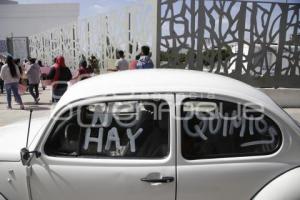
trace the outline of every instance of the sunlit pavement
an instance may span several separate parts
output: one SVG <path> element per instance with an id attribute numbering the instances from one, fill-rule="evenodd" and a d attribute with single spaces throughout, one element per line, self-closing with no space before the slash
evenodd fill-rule
<path id="1" fill-rule="evenodd" d="M 33 119 L 34 118 L 49 116 L 51 111 L 53 107 L 52 103 L 50 102 L 51 98 L 51 92 L 50 88 L 46 88 L 46 90 L 44 90 L 40 87 L 39 89 L 40 93 L 40 100 L 38 105 L 35 104 L 33 99 L 29 93 L 27 92 L 23 95 L 22 96 L 22 102 L 23 100 L 25 106 L 25 110 L 20 110 L 20 106 L 16 103 L 13 96 L 12 97 L 12 105 L 13 109 L 8 111 L 7 107 L 6 94 L 0 94 L 0 126 L 5 126 L 5 125 L 20 121 L 27 120 L 28 120 L 30 112 L 28 111 L 32 108 L 34 111 L 32 115 Z"/>
<path id="2" fill-rule="evenodd" d="M 25 110 L 20 110 L 19 105 L 15 103 L 14 99 L 12 96 L 13 101 L 12 105 L 14 109 L 10 110 L 7 109 L 6 96 L 5 94 L 0 94 L 0 126 L 4 126 L 15 122 L 26 120 L 28 120 L 29 116 L 29 108 L 33 108 L 34 111 L 32 117 L 34 118 L 45 117 L 49 116 L 51 111 L 53 107 L 52 103 L 50 102 L 51 98 L 51 92 L 50 88 L 45 89 L 47 90 L 42 90 L 42 88 L 40 88 L 40 99 L 41 99 L 38 105 L 34 103 L 33 99 L 27 91 L 23 96 L 22 94 L 22 99 L 25 105 Z M 290 109 L 285 109 L 293 118 L 300 122 L 300 108 L 288 108 Z"/>

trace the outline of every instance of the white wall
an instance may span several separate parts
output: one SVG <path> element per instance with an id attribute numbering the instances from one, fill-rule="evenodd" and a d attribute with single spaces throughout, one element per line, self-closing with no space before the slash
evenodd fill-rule
<path id="1" fill-rule="evenodd" d="M 62 25 L 77 21 L 79 16 L 79 4 L 73 4 L 67 3 L 69 4 L 28 4 L 8 5 L 4 5 L 0 4 L 0 39 L 13 36 L 14 37 L 26 37 Z"/>

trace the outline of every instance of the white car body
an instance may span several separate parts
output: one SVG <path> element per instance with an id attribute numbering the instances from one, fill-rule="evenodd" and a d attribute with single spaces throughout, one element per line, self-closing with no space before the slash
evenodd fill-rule
<path id="1" fill-rule="evenodd" d="M 41 152 L 40 158 L 32 155 L 28 165 L 23 165 L 21 161 L 20 152 L 26 145 L 28 121 L 0 128 L 0 200 L 53 200 L 98 199 L 113 200 L 122 199 L 126 200 L 155 199 L 165 200 L 224 199 L 300 199 L 300 193 L 298 188 L 300 181 L 300 128 L 287 114 L 266 95 L 258 90 L 241 82 L 225 77 L 208 73 L 183 70 L 141 70 L 121 72 L 98 76 L 81 82 L 71 86 L 56 106 L 49 119 L 33 120 L 31 125 L 28 150 Z M 149 101 L 151 100 L 168 102 L 168 126 L 160 129 L 168 131 L 168 145 L 163 148 L 167 148 L 165 156 L 152 158 L 150 153 L 149 159 L 132 158 L 95 157 L 81 141 L 95 142 L 98 146 L 97 153 L 101 152 L 99 148 L 100 140 L 88 138 L 88 128 L 80 128 L 80 136 L 81 130 L 85 130 L 85 140 L 78 139 L 78 148 L 80 153 L 75 156 L 70 154 L 52 156 L 53 152 L 66 152 L 53 148 L 63 144 L 48 144 L 59 137 L 60 126 L 65 127 L 65 135 L 69 134 L 69 126 L 78 127 L 71 122 L 72 118 L 63 120 L 59 117 L 71 109 L 85 109 L 92 112 L 86 105 L 95 105 L 99 102 L 110 104 L 106 102 Z M 202 103 L 215 106 L 222 105 L 214 102 L 229 102 L 233 105 L 260 105 L 263 109 L 263 115 L 267 116 L 269 120 L 267 125 L 268 131 L 273 130 L 271 125 L 278 127 L 276 134 L 278 142 L 272 151 L 265 146 L 261 148 L 252 148 L 256 151 L 267 151 L 256 155 L 248 150 L 249 156 L 230 155 L 230 151 L 236 151 L 230 148 L 225 156 L 215 150 L 216 154 L 212 156 L 193 152 L 193 156 L 189 157 L 189 152 L 181 153 L 190 147 L 183 146 L 187 139 L 194 146 L 189 148 L 198 148 L 195 141 L 183 134 L 184 130 L 184 124 L 178 116 L 190 111 L 181 105 L 186 101 L 192 103 L 196 102 L 199 107 L 191 107 L 203 111 Z M 104 151 L 110 151 L 111 144 L 116 146 L 114 152 L 118 152 L 119 148 L 116 141 L 121 142 L 108 136 L 101 143 L 106 143 Z M 193 136 L 204 145 L 210 137 L 220 137 L 216 135 L 199 135 Z M 130 149 L 133 156 L 140 146 L 133 147 L 130 140 Z M 235 133 L 230 135 L 222 135 L 223 139 L 233 138 L 235 142 Z M 254 137 L 266 137 L 262 133 Z M 235 149 L 242 148 L 245 142 Z M 225 117 L 222 122 L 224 131 Z M 249 138 L 255 133 L 250 131 Z M 78 113 L 77 120 L 82 117 Z"/>

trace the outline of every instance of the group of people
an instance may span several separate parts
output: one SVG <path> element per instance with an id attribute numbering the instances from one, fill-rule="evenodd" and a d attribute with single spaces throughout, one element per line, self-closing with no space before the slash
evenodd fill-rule
<path id="1" fill-rule="evenodd" d="M 116 61 L 115 65 L 116 71 L 121 71 L 131 69 L 129 70 L 140 69 L 150 69 L 154 67 L 153 61 L 151 60 L 150 49 L 148 46 L 142 46 L 140 54 L 136 56 L 134 60 L 133 60 L 129 63 L 125 58 L 125 56 L 124 51 L 120 50 L 119 52 L 118 50 L 118 55 L 119 59 Z"/>
<path id="2" fill-rule="evenodd" d="M 51 68 L 43 65 L 41 61 L 36 62 L 36 59 L 30 58 L 20 65 L 20 59 L 16 59 L 14 60 L 11 56 L 7 56 L 5 63 L 0 62 L 0 75 L 1 93 L 3 94 L 5 88 L 7 100 L 7 108 L 12 110 L 12 100 L 11 95 L 13 94 L 16 102 L 20 105 L 20 109 L 25 109 L 20 93 L 21 93 L 21 87 L 26 85 L 31 96 L 32 96 L 35 103 L 38 104 L 40 100 L 39 95 L 39 86 L 42 81 L 42 88 L 45 89 L 46 85 L 44 81 L 47 80 L 54 83 L 53 86 L 52 102 L 57 102 L 66 90 L 67 88 L 67 82 L 72 79 L 72 74 L 68 67 L 67 68 L 64 61 L 64 57 L 61 56 L 56 58 L 54 64 Z"/>
<path id="3" fill-rule="evenodd" d="M 59 101 L 68 88 L 68 82 L 72 80 L 79 81 L 89 78 L 93 72 L 85 60 L 80 61 L 78 69 L 73 76 L 70 69 L 66 66 L 64 56 L 55 57 L 52 67 L 44 66 L 40 60 L 37 63 L 35 58 L 30 58 L 21 65 L 19 59 L 14 60 L 11 56 L 7 56 L 5 64 L 0 61 L 0 89 L 2 94 L 6 90 L 7 101 L 8 105 L 7 108 L 12 110 L 12 103 L 11 94 L 13 94 L 16 102 L 20 105 L 20 109 L 24 109 L 24 105 L 20 93 L 20 86 L 24 85 L 28 86 L 28 90 L 35 103 L 38 104 L 40 100 L 39 95 L 39 87 L 40 83 L 45 91 L 46 86 L 45 82 L 51 83 L 52 87 L 52 102 L 54 103 Z M 137 58 L 129 63 L 125 58 L 124 51 L 118 51 L 119 58 L 115 64 L 116 70 L 114 71 L 119 71 L 131 69 L 150 69 L 154 67 L 153 63 L 151 59 L 150 50 L 149 46 L 142 46 L 140 54 L 135 57 Z"/>

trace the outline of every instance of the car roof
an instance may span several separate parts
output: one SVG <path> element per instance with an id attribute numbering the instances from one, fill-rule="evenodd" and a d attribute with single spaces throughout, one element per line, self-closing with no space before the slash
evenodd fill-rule
<path id="1" fill-rule="evenodd" d="M 190 70 L 170 69 L 146 69 L 144 70 L 130 70 L 105 74 L 96 76 L 77 83 L 69 88 L 56 106 L 55 110 L 59 110 L 72 102 L 97 96 L 128 94 L 153 93 L 194 93 L 213 94 L 233 97 L 260 104 L 270 107 L 277 108 L 279 107 L 264 93 L 240 81 L 224 76 L 211 73 Z"/>

